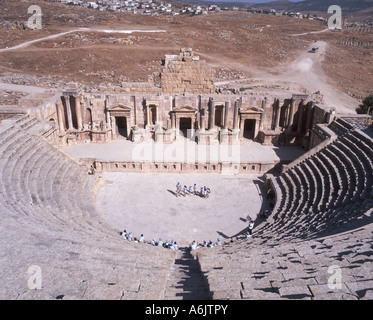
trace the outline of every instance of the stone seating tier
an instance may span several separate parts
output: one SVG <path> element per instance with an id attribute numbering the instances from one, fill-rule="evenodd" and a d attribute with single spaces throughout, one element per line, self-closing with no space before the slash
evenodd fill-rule
<path id="1" fill-rule="evenodd" d="M 313 299 L 372 299 L 373 280 L 371 274 L 373 196 L 372 183 L 373 140 L 361 130 L 354 130 L 341 121 L 331 126 L 340 137 L 314 155 L 306 159 L 275 179 L 277 199 L 270 220 L 254 228 L 254 237 L 247 239 L 239 238 L 215 248 L 200 248 L 194 254 L 196 261 L 185 251 L 176 252 L 124 240 L 119 233 L 106 223 L 94 207 L 93 199 L 97 176 L 88 175 L 85 167 L 60 152 L 43 137 L 43 132 L 51 129 L 45 124 L 24 114 L 1 122 L 0 128 L 0 181 L 1 235 L 0 244 L 2 248 L 0 290 L 1 299 L 180 299 Z M 28 267 L 37 265 L 42 270 L 42 290 L 28 289 Z M 343 277 L 340 290 L 331 290 L 328 286 L 331 265 L 340 266 Z"/>
<path id="2" fill-rule="evenodd" d="M 88 175 L 85 169 L 61 153 L 47 142 L 32 134 L 44 129 L 45 125 L 35 119 L 24 116 L 6 127 L 0 128 L 0 163 L 0 199 L 2 240 L 2 275 L 0 295 L 1 299 L 54 299 L 58 298 L 89 299 L 159 299 L 164 294 L 166 279 L 175 258 L 175 253 L 170 250 L 137 244 L 123 239 L 116 230 L 105 224 L 93 206 L 92 195 L 96 177 Z M 27 269 L 33 265 L 41 266 L 43 285 L 43 290 L 29 290 L 27 282 Z"/>

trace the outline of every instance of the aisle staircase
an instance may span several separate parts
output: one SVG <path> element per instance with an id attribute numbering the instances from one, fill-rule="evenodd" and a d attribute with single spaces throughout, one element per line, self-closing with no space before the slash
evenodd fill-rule
<path id="1" fill-rule="evenodd" d="M 202 272 L 199 263 L 191 253 L 188 248 L 181 248 L 177 253 L 175 261 L 168 276 L 164 299 L 169 300 L 210 300 L 212 297 L 212 293 L 210 292 L 206 276 Z"/>

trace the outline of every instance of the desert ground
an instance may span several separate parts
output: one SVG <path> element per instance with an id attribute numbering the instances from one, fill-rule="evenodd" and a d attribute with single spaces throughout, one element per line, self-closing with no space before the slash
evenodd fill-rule
<path id="1" fill-rule="evenodd" d="M 6 95 L 1 99 L 0 104 L 16 104 L 18 91 L 21 98 L 22 87 L 11 85 L 26 85 L 53 89 L 73 83 L 90 88 L 121 84 L 128 81 L 147 81 L 148 76 L 161 70 L 161 62 L 165 54 L 177 54 L 181 47 L 190 47 L 216 71 L 215 76 L 216 83 L 229 88 L 246 88 L 248 93 L 259 91 L 265 94 L 270 90 L 285 90 L 289 96 L 294 92 L 314 93 L 320 91 L 322 103 L 341 112 L 353 112 L 361 100 L 372 92 L 373 49 L 365 46 L 343 45 L 344 41 L 351 40 L 365 44 L 373 42 L 373 34 L 329 31 L 326 24 L 320 21 L 271 16 L 240 11 L 227 11 L 200 16 L 182 15 L 145 16 L 123 13 L 103 12 L 60 4 L 32 1 L 42 8 L 42 30 L 31 30 L 8 26 L 12 22 L 26 22 L 29 16 L 27 12 L 30 2 L 7 1 L 0 9 L 0 75 L 1 91 Z M 308 51 L 317 43 L 321 50 L 315 54 Z"/>

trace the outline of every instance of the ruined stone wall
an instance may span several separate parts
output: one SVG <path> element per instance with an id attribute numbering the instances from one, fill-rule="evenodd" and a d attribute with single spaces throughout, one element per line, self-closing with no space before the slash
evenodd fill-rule
<path id="1" fill-rule="evenodd" d="M 373 26 L 371 25 L 350 25 L 352 26 L 347 26 L 343 28 L 343 32 L 360 33 L 368 33 L 372 34 L 373 32 Z"/>
<path id="2" fill-rule="evenodd" d="M 365 41 L 355 37 L 351 37 L 353 38 L 348 38 L 347 40 L 333 41 L 332 43 L 339 45 L 348 46 L 355 46 L 367 48 L 373 48 L 373 42 Z"/>
<path id="3" fill-rule="evenodd" d="M 123 82 L 122 84 L 122 88 L 116 90 L 120 92 L 120 93 L 127 94 L 157 94 L 161 93 L 161 89 L 159 87 L 155 86 L 153 82 L 149 81 L 150 82 Z"/>
<path id="4" fill-rule="evenodd" d="M 208 67 L 205 61 L 199 59 L 199 57 L 195 57 L 191 49 L 181 49 L 179 56 L 173 56 L 166 63 L 161 73 L 161 85 L 162 93 L 166 94 L 168 93 L 179 94 L 188 93 L 211 94 L 215 92 L 214 79 L 214 71 Z"/>

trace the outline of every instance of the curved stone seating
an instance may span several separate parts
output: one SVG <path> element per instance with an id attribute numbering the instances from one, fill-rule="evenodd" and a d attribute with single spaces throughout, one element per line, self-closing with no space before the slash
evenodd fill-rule
<path id="1" fill-rule="evenodd" d="M 360 221 L 361 209 L 369 198 L 372 192 L 372 159 L 369 144 L 369 136 L 364 136 L 365 140 L 361 141 L 357 138 L 354 130 L 346 132 L 335 141 L 277 178 L 277 182 L 280 187 L 281 203 L 272 214 L 270 226 L 263 227 L 263 233 L 272 230 L 282 234 L 287 233 L 283 238 L 288 240 L 294 237 L 291 232 L 292 229 L 302 232 L 304 236 L 314 237 L 320 234 L 327 234 L 333 225 L 328 221 L 332 218 L 338 222 L 338 226 L 344 226 L 348 228 L 353 225 L 352 221 Z"/>
<path id="2" fill-rule="evenodd" d="M 63 154 L 41 138 L 42 124 L 26 115 L 2 122 L 0 126 L 0 201 L 1 221 L 0 225 L 2 254 L 1 262 L 0 299 L 170 299 L 187 295 L 178 287 L 179 277 L 185 274 L 184 266 L 181 253 L 131 242 L 121 238 L 117 231 L 106 224 L 94 207 L 92 196 L 97 177 L 88 175 L 84 167 Z M 268 222 L 256 227 L 252 238 L 239 237 L 222 246 L 198 249 L 195 253 L 199 267 L 191 262 L 187 263 L 196 272 L 191 290 L 197 293 L 202 278 L 205 298 L 222 299 L 373 299 L 373 281 L 372 276 L 373 192 L 372 188 L 373 142 L 365 132 L 335 125 L 341 136 L 332 143 L 275 179 L 277 198 L 272 214 Z M 42 290 L 29 289 L 29 266 L 38 266 L 42 273 Z M 339 289 L 330 289 L 331 266 L 338 267 L 342 277 Z"/>
<path id="3" fill-rule="evenodd" d="M 254 237 L 247 240 L 240 240 L 220 247 L 199 249 L 197 255 L 202 271 L 206 274 L 214 299 L 347 299 L 352 300 L 373 298 L 373 282 L 371 272 L 373 264 L 371 258 L 373 241 L 372 236 L 373 229 L 371 225 L 366 228 L 355 231 L 317 239 L 278 244 L 273 234 L 273 241 L 264 243 L 262 237 L 256 237 L 254 232 Z M 337 271 L 340 276 L 337 288 L 333 286 L 333 275 L 337 275 Z"/>
<path id="4" fill-rule="evenodd" d="M 373 278 L 371 273 L 373 262 L 371 258 L 373 245 L 373 195 L 372 190 L 373 150 L 373 140 L 365 134 L 348 126 L 342 121 L 336 125 L 339 138 L 316 154 L 300 163 L 274 179 L 273 184 L 276 189 L 276 202 L 268 222 L 255 227 L 253 238 L 239 237 L 221 247 L 215 248 L 213 254 L 210 249 L 201 248 L 196 254 L 201 266 L 202 271 L 206 274 L 214 299 L 373 299 Z M 330 277 L 336 269 L 341 276 L 338 288 L 334 287 Z"/>
<path id="5" fill-rule="evenodd" d="M 92 194 L 97 177 L 88 175 L 84 167 L 64 155 L 40 137 L 45 125 L 33 118 L 21 116 L 0 123 L 0 203 L 1 219 L 2 275 L 0 282 L 0 297 L 4 299 L 69 299 L 160 299 L 164 294 L 168 273 L 175 260 L 175 253 L 170 250 L 134 243 L 123 239 L 116 230 L 105 224 L 94 208 Z M 42 290 L 30 290 L 27 273 L 29 267 L 34 265 L 39 266 L 42 273 Z"/>

